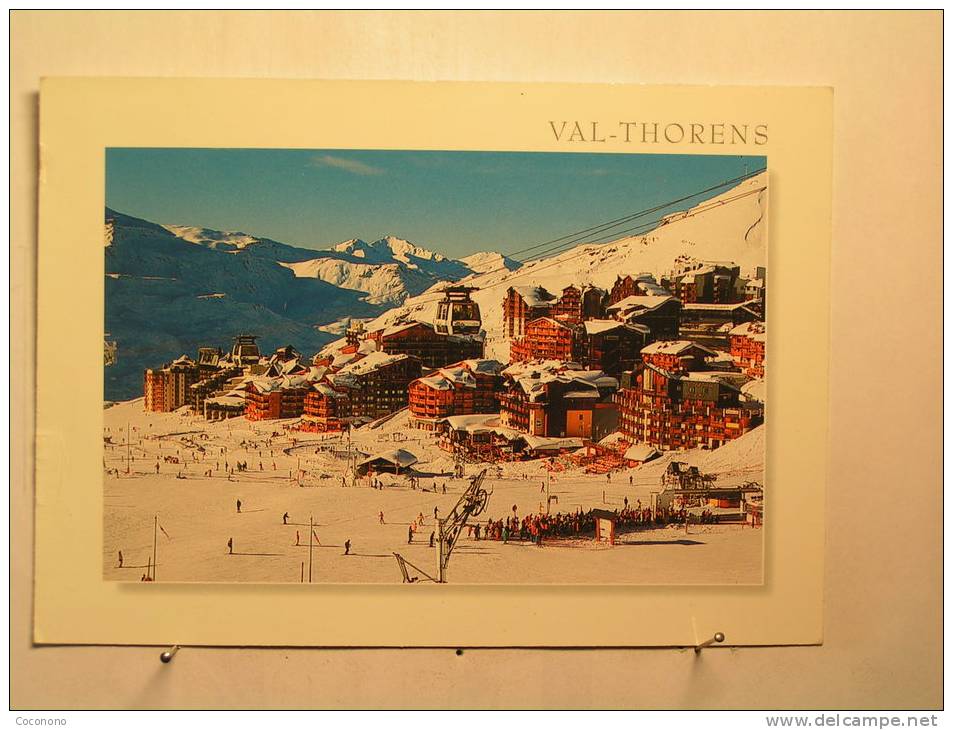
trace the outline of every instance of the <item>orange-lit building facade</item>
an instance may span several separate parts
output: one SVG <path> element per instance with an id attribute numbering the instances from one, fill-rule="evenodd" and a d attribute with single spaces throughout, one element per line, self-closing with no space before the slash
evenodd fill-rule
<path id="1" fill-rule="evenodd" d="M 266 380 L 260 382 L 252 381 L 246 386 L 245 395 L 245 417 L 251 421 L 294 418 L 300 417 L 304 411 L 304 403 L 309 386 L 305 378 L 296 378 L 290 383 L 281 384 Z"/>
<path id="2" fill-rule="evenodd" d="M 647 444 L 664 451 L 695 448 L 714 449 L 746 433 L 763 421 L 763 413 L 760 409 L 740 404 L 738 389 L 711 373 L 674 373 L 647 362 L 634 371 L 623 376 L 622 385 L 614 397 L 619 409 L 619 428 L 628 441 Z"/>
<path id="3" fill-rule="evenodd" d="M 184 355 L 160 369 L 147 369 L 144 373 L 144 407 L 146 411 L 161 412 L 171 412 L 189 403 L 190 399 L 190 386 L 199 380 L 200 374 L 199 365 Z"/>
<path id="4" fill-rule="evenodd" d="M 408 389 L 410 410 L 413 426 L 434 431 L 439 420 L 450 416 L 497 413 L 499 409 L 498 394 L 503 381 L 500 374 L 501 364 L 491 360 L 477 360 L 458 363 L 411 382 Z"/>
<path id="5" fill-rule="evenodd" d="M 729 332 L 730 348 L 730 353 L 735 363 L 743 372 L 752 377 L 763 378 L 765 371 L 766 324 L 762 322 L 750 322 L 735 327 Z"/>
<path id="6" fill-rule="evenodd" d="M 542 287 L 538 286 L 527 286 L 523 287 L 509 287 L 502 303 L 503 309 L 503 319 L 504 337 L 509 338 L 522 337 L 525 333 L 525 326 L 528 321 L 551 315 L 551 305 L 556 298 Z"/>
<path id="7" fill-rule="evenodd" d="M 376 341 L 378 351 L 390 354 L 403 354 L 417 358 L 425 368 L 438 368 L 467 359 L 479 359 L 483 357 L 484 345 L 482 335 L 447 335 L 437 333 L 432 325 L 420 322 L 411 322 L 393 326 L 367 334 L 364 339 Z"/>
<path id="8" fill-rule="evenodd" d="M 513 340 L 510 347 L 510 363 L 537 359 L 569 361 L 574 360 L 576 335 L 573 327 L 548 317 L 540 317 L 526 324 L 523 336 Z"/>

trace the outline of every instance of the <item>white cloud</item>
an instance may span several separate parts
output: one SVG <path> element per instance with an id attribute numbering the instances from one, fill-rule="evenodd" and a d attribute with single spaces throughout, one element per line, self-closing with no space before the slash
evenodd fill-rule
<path id="1" fill-rule="evenodd" d="M 311 158 L 311 164 L 317 167 L 333 168 L 345 171 L 353 174 L 367 176 L 384 174 L 385 170 L 359 161 L 347 158 L 330 155 L 317 155 Z"/>

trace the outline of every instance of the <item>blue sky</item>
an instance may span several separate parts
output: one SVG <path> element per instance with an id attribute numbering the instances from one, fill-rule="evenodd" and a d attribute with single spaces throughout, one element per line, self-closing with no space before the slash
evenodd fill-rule
<path id="1" fill-rule="evenodd" d="M 765 166 L 765 157 L 677 155 L 337 150 L 157 149 L 110 148 L 106 155 L 106 205 L 118 211 L 159 223 L 189 225 L 248 233 L 307 248 L 324 248 L 351 237 L 371 241 L 390 233 L 457 259 L 480 250 L 514 251 L 681 197 Z M 663 211 L 668 213 L 694 205 L 717 191 Z"/>

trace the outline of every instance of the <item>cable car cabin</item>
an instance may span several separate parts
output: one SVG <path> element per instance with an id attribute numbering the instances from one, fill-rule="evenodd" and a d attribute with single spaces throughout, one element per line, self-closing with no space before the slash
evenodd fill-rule
<path id="1" fill-rule="evenodd" d="M 479 305 L 470 298 L 470 292 L 475 290 L 475 287 L 457 286 L 451 286 L 444 289 L 444 298 L 438 304 L 434 327 L 437 334 L 450 335 L 478 335 L 482 326 Z"/>

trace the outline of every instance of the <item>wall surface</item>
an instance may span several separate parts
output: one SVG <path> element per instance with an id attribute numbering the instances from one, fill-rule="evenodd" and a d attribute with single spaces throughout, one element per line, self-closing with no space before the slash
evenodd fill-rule
<path id="1" fill-rule="evenodd" d="M 352 12 L 280 13 L 244 12 L 23 12 L 12 13 L 12 319 L 14 352 L 11 507 L 11 689 L 14 708 L 263 707 L 509 707 L 936 708 L 942 705 L 941 502 L 941 290 L 941 103 L 942 15 L 938 12 L 885 13 L 631 12 L 575 13 Z M 30 642 L 33 523 L 32 498 L 37 148 L 37 94 L 40 77 L 55 75 L 179 76 L 802 85 L 834 87 L 835 97 L 830 476 L 827 500 L 825 644 L 817 647 L 721 649 L 696 654 L 677 650 L 524 651 L 520 650 L 309 650 L 183 649 L 171 665 L 160 665 L 155 647 L 32 647 Z M 911 343 L 938 356 L 921 360 L 919 377 L 900 391 L 887 387 Z"/>

